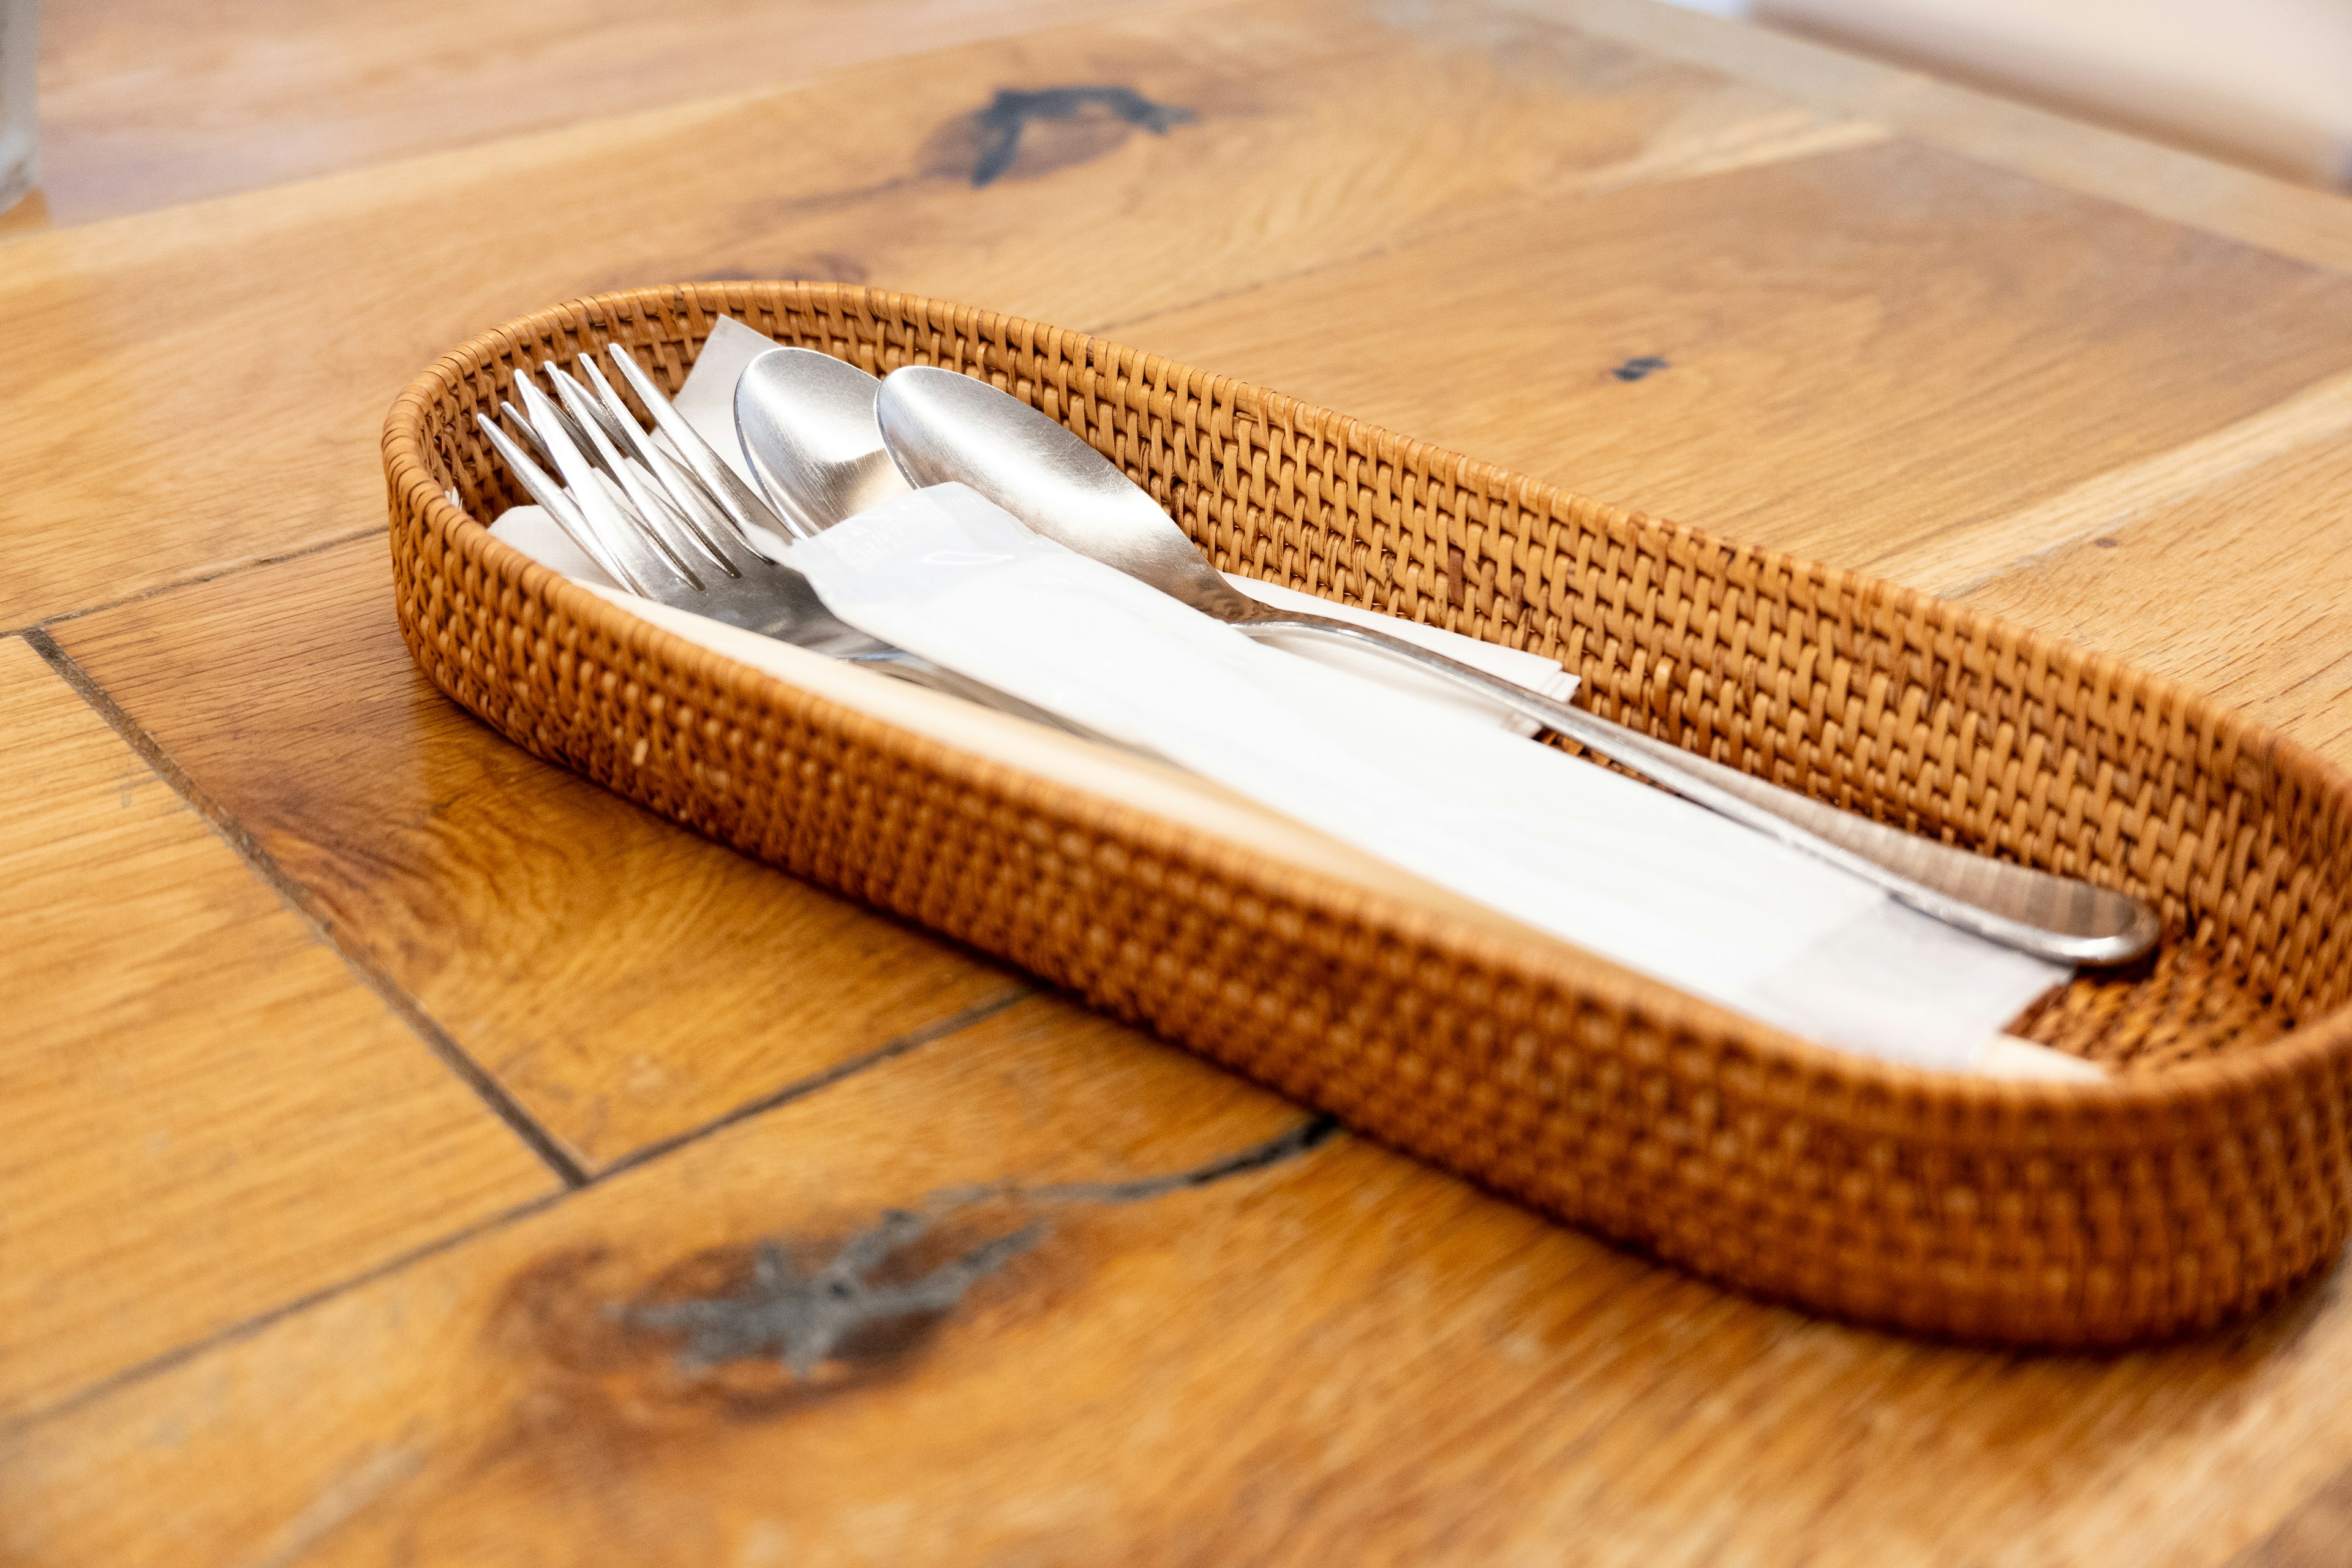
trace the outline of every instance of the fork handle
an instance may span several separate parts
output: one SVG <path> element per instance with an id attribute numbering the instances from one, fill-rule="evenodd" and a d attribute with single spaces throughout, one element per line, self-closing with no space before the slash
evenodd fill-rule
<path id="1" fill-rule="evenodd" d="M 1381 649 L 1482 693 L 1681 796 L 1871 882 L 1915 910 L 2019 951 L 2061 963 L 2099 965 L 2128 963 L 2152 949 L 2161 931 L 2155 910 L 2129 893 L 2006 863 L 1869 820 L 1714 762 L 1387 634 L 1320 616 L 1267 609 L 1252 602 L 1252 612 L 1233 624 L 1251 636 L 1305 631 Z"/>

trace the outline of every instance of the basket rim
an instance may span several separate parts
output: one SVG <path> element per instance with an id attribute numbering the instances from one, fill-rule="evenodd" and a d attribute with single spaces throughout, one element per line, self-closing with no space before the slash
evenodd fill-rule
<path id="1" fill-rule="evenodd" d="M 959 749 L 793 685 L 633 616 L 496 538 L 434 481 L 424 433 L 425 412 L 515 341 L 555 337 L 593 317 L 686 309 L 688 296 L 712 315 L 740 310 L 728 297 L 752 289 L 788 289 L 890 309 L 908 303 L 968 313 L 985 333 L 1054 333 L 1141 365 L 1176 363 L 1095 335 L 925 295 L 862 285 L 793 279 L 731 279 L 649 286 L 573 297 L 482 331 L 440 354 L 403 389 L 387 412 L 380 443 L 390 486 L 419 494 L 426 523 L 454 540 L 470 540 L 521 586 L 537 585 L 566 616 L 653 660 L 691 669 L 752 706 L 786 707 L 845 731 L 862 731 L 921 763 L 973 784 L 1012 782 L 1028 804 L 1105 827 L 1144 826 L 1161 850 L 1244 876 L 1320 910 L 1352 905 L 1369 923 L 1480 962 L 1517 970 L 1646 1011 L 1667 1037 L 1706 1031 L 1748 1052 L 1774 1083 L 1755 1085 L 1757 1097 L 1798 1104 L 1800 1080 L 1837 1084 L 1857 1112 L 1875 1100 L 1889 1112 L 1912 1100 L 1961 1112 L 1944 1139 L 1927 1126 L 1906 1125 L 1905 1134 L 1964 1144 L 1978 1119 L 2171 1111 L 2184 1100 L 2256 1097 L 2352 1055 L 2352 1000 L 2260 1046 L 2100 1080 L 2013 1079 L 1916 1067 L 1825 1047 L 1718 1006 L 1530 928 L 1527 942 L 1514 942 L 1440 910 L 1266 858 L 1198 828 Z M 1228 395 L 1279 427 L 1318 434 L 1350 448 L 1385 451 L 1448 467 L 1462 486 L 1532 501 L 1585 500 L 1622 521 L 1792 573 L 1870 607 L 1921 612 L 1958 637 L 1997 631 L 2055 671 L 2109 687 L 2125 675 L 2149 705 L 2196 710 L 2213 736 L 2352 802 L 2352 776 L 2310 748 L 2194 687 L 2010 620 L 1883 579 L 1579 496 L 1559 486 L 1216 373 L 1184 365 L 1202 399 Z"/>

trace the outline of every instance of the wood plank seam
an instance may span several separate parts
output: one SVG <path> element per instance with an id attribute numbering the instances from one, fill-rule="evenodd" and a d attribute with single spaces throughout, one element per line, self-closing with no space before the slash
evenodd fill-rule
<path id="1" fill-rule="evenodd" d="M 0 1419 L 0 1436 L 27 1429 L 43 1422 L 68 1415 L 121 1390 L 185 1363 L 214 1350 L 252 1337 L 299 1313 L 452 1250 L 555 1205 L 577 1189 L 567 1186 L 463 1226 L 369 1268 L 289 1299 L 249 1316 L 113 1372 L 53 1401 Z"/>
<path id="2" fill-rule="evenodd" d="M 266 1332 L 279 1323 L 541 1215 L 627 1172 L 677 1152 L 700 1138 L 815 1092 L 855 1073 L 952 1034 L 1004 1007 L 992 1005 L 950 1029 L 925 1031 L 844 1071 L 803 1083 L 795 1093 L 753 1107 L 595 1173 L 581 1188 L 566 1188 L 474 1223 L 387 1261 L 295 1298 L 105 1377 L 46 1405 L 0 1421 L 0 1435 L 27 1430 L 44 1422 L 65 1418 L 147 1378 L 161 1375 L 215 1351 Z M 1121 1181 L 1048 1183 L 1030 1187 L 1010 1181 L 943 1190 L 930 1195 L 931 1206 L 941 1211 L 995 1198 L 1020 1198 L 1043 1205 L 1124 1205 L 1191 1191 L 1288 1163 L 1323 1148 L 1345 1131 L 1336 1118 L 1310 1113 L 1278 1134 L 1171 1173 Z"/>
<path id="3" fill-rule="evenodd" d="M 614 1175 L 654 1161 L 709 1135 L 819 1091 L 932 1042 L 955 1035 L 1039 994 L 1041 987 L 1027 984 L 1006 994 L 993 998 L 901 1035 L 871 1050 L 792 1082 L 678 1133 L 638 1148 L 592 1173 L 581 1186 L 593 1186 Z"/>
<path id="4" fill-rule="evenodd" d="M 317 909 L 308 891 L 174 763 L 163 747 L 42 629 L 37 626 L 20 635 L 127 744 L 218 834 L 254 873 L 341 959 L 359 982 L 375 995 L 530 1148 L 572 1189 L 584 1184 L 588 1173 L 527 1110 L 401 987 L 343 942 L 336 926 Z"/>
<path id="5" fill-rule="evenodd" d="M 110 1374 L 47 1405 L 0 1420 L 0 1435 L 62 1416 L 150 1376 L 161 1374 L 210 1351 L 264 1331 L 278 1322 L 547 1210 L 575 1193 L 586 1192 L 625 1173 L 677 1152 L 694 1142 L 824 1090 L 853 1076 L 969 1029 L 1038 993 L 1038 987 L 1025 987 L 1015 994 L 978 1005 L 905 1034 L 866 1054 L 800 1079 L 676 1136 L 648 1145 L 551 1194 L 480 1220 L 352 1276 L 311 1290 Z M 1269 1164 L 1315 1147 L 1339 1131 L 1328 1118 L 1316 1117 L 1287 1136 L 1297 1146 L 1255 1148 L 1213 1162 L 1164 1181 L 1197 1185 Z M 36 633 L 26 638 L 39 648 Z"/>
<path id="6" fill-rule="evenodd" d="M 340 549 L 46 629 L 147 731 L 206 794 L 301 883 L 356 950 L 404 988 L 591 1171 L 1021 986 L 1017 973 L 700 838 L 512 745 L 420 681 L 390 611 L 382 534 Z M 224 639 L 221 626 L 253 616 L 269 631 Z"/>
<path id="7" fill-rule="evenodd" d="M 2004 517 L 1968 522 L 1860 563 L 1858 569 L 1948 597 L 1961 597 L 1993 578 L 2159 510 L 2184 502 L 2302 448 L 2352 432 L 2352 371 L 2322 379 L 2268 408 L 2152 457 L 2094 475 L 2051 498 Z"/>
<path id="8" fill-rule="evenodd" d="M 273 566 L 313 555 L 385 532 L 385 524 L 373 524 L 343 534 L 306 542 L 295 548 L 268 555 L 235 561 L 167 582 L 154 584 L 121 597 L 59 612 L 17 626 L 0 627 L 0 637 L 26 634 L 38 627 L 50 626 L 145 601 L 168 594 L 233 576 L 241 573 Z"/>

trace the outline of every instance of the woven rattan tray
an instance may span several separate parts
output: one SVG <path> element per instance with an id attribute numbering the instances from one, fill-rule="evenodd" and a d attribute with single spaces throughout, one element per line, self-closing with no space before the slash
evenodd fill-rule
<path id="1" fill-rule="evenodd" d="M 2333 1255 L 2348 1226 L 2352 785 L 2305 750 L 2168 681 L 1912 592 L 1624 512 L 1235 382 L 1063 330 L 908 296 L 832 285 L 733 283 L 601 295 L 514 321 L 442 357 L 393 407 L 384 440 L 399 620 L 417 664 L 439 688 L 522 745 L 738 849 L 984 949 L 1374 1135 L 1550 1214 L 1753 1292 L 1915 1331 L 2051 1346 L 2124 1343 L 2210 1326 L 2268 1302 Z M 1914 1072 L 1823 1052 L 1565 950 L 1363 891 L 887 724 L 664 634 L 534 565 L 478 523 L 520 499 L 472 426 L 527 367 L 621 341 L 674 390 L 719 313 L 878 372 L 918 362 L 985 374 L 1079 430 L 1160 498 L 1223 567 L 1559 658 L 1596 711 L 1891 822 L 2160 900 L 2168 936 L 2154 961 L 2075 985 L 2021 1026 L 2031 1037 L 2112 1064 L 2104 1084 L 2015 1084 Z"/>

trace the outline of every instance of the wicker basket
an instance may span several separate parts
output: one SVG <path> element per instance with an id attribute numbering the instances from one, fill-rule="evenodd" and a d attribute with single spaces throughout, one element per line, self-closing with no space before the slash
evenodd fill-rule
<path id="1" fill-rule="evenodd" d="M 1916 593 L 1624 512 L 1241 384 L 1062 330 L 927 300 L 835 285 L 730 283 L 601 295 L 514 321 L 444 356 L 392 408 L 384 440 L 399 620 L 417 664 L 439 688 L 522 745 L 743 852 L 976 945 L 1371 1134 L 1550 1214 L 1750 1291 L 1916 1332 L 2045 1345 L 2116 1344 L 2210 1326 L 2267 1302 L 2329 1258 L 2347 1233 L 2352 1035 L 2347 782 L 2307 752 L 2169 682 Z M 872 720 L 651 628 L 525 560 L 476 522 L 520 499 L 472 425 L 529 365 L 622 342 L 674 390 L 719 313 L 879 373 L 918 362 L 987 375 L 1086 436 L 1160 500 L 1223 568 L 1556 657 L 1584 679 L 1580 700 L 1602 714 L 1889 822 L 2159 900 L 2168 934 L 2158 956 L 2130 972 L 2081 981 L 2020 1027 L 2032 1037 L 2113 1065 L 2104 1084 L 2014 1084 L 1915 1072 L 1823 1052 L 1580 955 L 1329 881 Z"/>

